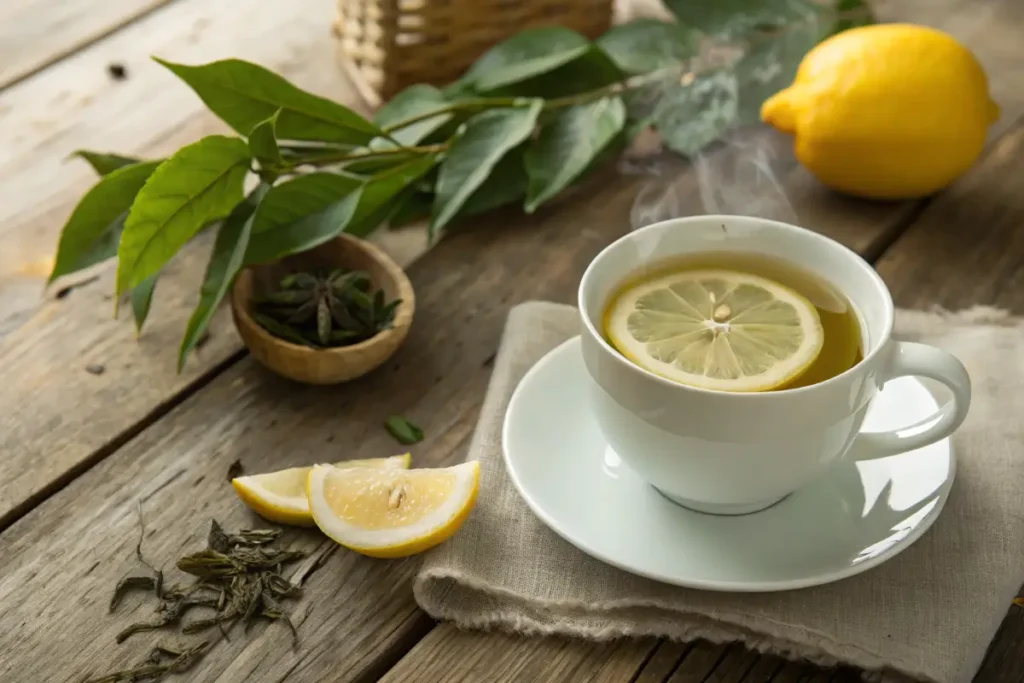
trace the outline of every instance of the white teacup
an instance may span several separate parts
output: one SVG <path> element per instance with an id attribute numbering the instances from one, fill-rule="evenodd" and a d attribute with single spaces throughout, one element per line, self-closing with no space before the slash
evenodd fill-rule
<path id="1" fill-rule="evenodd" d="M 813 480 L 840 458 L 864 460 L 889 456 L 925 446 L 952 435 L 967 415 L 972 390 L 965 367 L 952 355 L 932 346 L 892 340 L 894 309 L 889 291 L 871 266 L 846 247 L 819 234 L 787 224 L 750 217 L 708 215 L 664 221 L 626 235 L 604 249 L 587 268 L 579 288 L 583 360 L 594 382 L 593 407 L 607 442 L 628 465 L 670 499 L 689 508 L 717 514 L 745 514 L 766 508 Z M 688 253 L 738 251 L 782 258 L 824 278 L 849 298 L 862 326 L 864 359 L 848 371 L 817 384 L 795 389 L 761 393 L 732 393 L 682 386 L 643 369 L 619 354 L 603 337 L 601 318 L 609 297 L 620 283 L 644 265 Z M 859 433 L 870 401 L 888 380 L 909 375 L 931 378 L 947 386 L 954 397 L 929 419 L 890 433 Z"/>

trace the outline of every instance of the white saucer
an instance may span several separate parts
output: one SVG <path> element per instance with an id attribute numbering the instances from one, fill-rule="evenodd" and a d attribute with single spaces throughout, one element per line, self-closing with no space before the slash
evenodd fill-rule
<path id="1" fill-rule="evenodd" d="M 890 559 L 918 539 L 937 518 L 947 498 L 955 474 L 955 456 L 949 439 L 920 450 L 870 462 L 837 464 L 821 479 L 765 511 L 738 517 L 713 516 L 687 510 L 667 500 L 627 467 L 606 443 L 590 411 L 590 379 L 583 364 L 578 336 L 551 351 L 528 372 L 513 394 L 504 422 L 503 445 L 506 467 L 516 488 L 537 516 L 561 537 L 595 558 L 632 573 L 680 586 L 723 591 L 773 591 L 820 585 L 859 573 Z M 869 409 L 864 431 L 894 429 L 931 415 L 938 403 L 921 382 L 909 377 L 889 382 Z"/>

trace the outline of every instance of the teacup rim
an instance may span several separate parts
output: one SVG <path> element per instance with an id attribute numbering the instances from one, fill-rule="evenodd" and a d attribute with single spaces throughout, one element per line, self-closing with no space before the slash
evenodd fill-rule
<path id="1" fill-rule="evenodd" d="M 860 254 L 835 239 L 809 229 L 777 220 L 732 214 L 702 214 L 666 219 L 628 232 L 605 246 L 590 262 L 584 272 L 577 290 L 577 306 L 584 329 L 597 343 L 604 354 L 623 367 L 668 388 L 687 393 L 720 397 L 725 396 L 747 401 L 776 399 L 825 390 L 863 371 L 885 348 L 892 335 L 895 311 L 891 293 L 879 274 Z M 733 392 L 689 386 L 671 380 L 638 365 L 623 357 L 594 326 L 586 307 L 585 290 L 601 260 L 615 248 L 647 233 L 667 229 L 670 225 L 697 222 L 714 222 L 723 220 L 771 226 L 816 241 L 853 259 L 873 283 L 884 305 L 886 314 L 883 328 L 877 342 L 860 361 L 843 372 L 824 381 L 802 387 L 761 392 Z"/>

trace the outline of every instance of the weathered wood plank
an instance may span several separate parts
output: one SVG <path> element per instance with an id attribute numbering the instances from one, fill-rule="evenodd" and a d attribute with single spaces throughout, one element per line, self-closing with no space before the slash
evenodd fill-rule
<path id="1" fill-rule="evenodd" d="M 40 296 L 56 234 L 66 215 L 92 177 L 85 164 L 60 161 L 77 144 L 155 157 L 222 127 L 186 87 L 139 52 L 152 50 L 187 62 L 239 54 L 279 70 L 311 89 L 358 105 L 344 76 L 333 64 L 332 40 L 324 25 L 332 3 L 318 0 L 269 5 L 208 3 L 185 0 L 0 95 L 0 125 L 0 138 L 25 136 L 23 144 L 6 147 L 0 163 L 5 179 L 0 191 L 0 357 L 5 360 L 4 382 L 0 392 L 0 439 L 6 456 L 0 461 L 0 530 L 38 499 L 138 429 L 147 416 L 165 409 L 209 371 L 236 355 L 241 348 L 227 315 L 219 315 L 212 325 L 210 339 L 179 377 L 175 371 L 175 353 L 205 270 L 205 248 L 188 249 L 158 284 L 153 311 L 142 337 L 137 342 L 129 314 L 112 319 L 112 262 L 92 270 L 97 279 L 69 290 L 61 282 L 46 300 Z M 418 231 L 382 232 L 375 238 L 404 264 L 424 249 L 425 237 Z M 101 70 L 108 57 L 130 53 L 140 66 L 128 82 L 110 85 Z M 87 103 L 53 102 L 58 89 L 75 89 Z M 86 365 L 104 364 L 101 376 L 85 372 Z M 254 16 L 253 21 L 235 22 L 235 11 Z M 35 124 L 48 126 L 49 136 L 42 137 Z M 102 90 L 115 89 L 104 101 Z"/>
<path id="2" fill-rule="evenodd" d="M 0 90 L 14 82 L 38 71 L 167 3 L 172 0 L 80 0 L 73 2 L 58 0 L 6 0 L 0 7 Z"/>
<path id="3" fill-rule="evenodd" d="M 588 683 L 598 675 L 613 674 L 626 681 L 639 664 L 657 647 L 655 640 L 623 640 L 607 643 L 588 642 L 582 643 L 561 638 L 523 639 L 503 634 L 490 634 L 460 631 L 448 624 L 434 629 L 381 679 L 379 683 L 434 683 L 440 681 L 447 683 L 548 683 L 554 681 L 561 683 Z"/>
<path id="4" fill-rule="evenodd" d="M 192 64 L 230 57 L 252 60 L 295 80 L 299 85 L 354 106 L 361 106 L 349 81 L 337 64 L 329 28 L 335 10 L 333 0 L 299 0 L 283 3 L 242 0 L 229 3 L 181 0 L 0 93 L 0 223 L 0 337 L 25 321 L 37 307 L 61 225 L 83 192 L 94 182 L 94 174 L 82 160 L 67 161 L 67 156 L 80 147 L 157 158 L 207 134 L 226 131 L 226 127 L 214 118 L 185 84 L 150 59 L 151 54 Z M 112 61 L 126 65 L 128 79 L 114 82 L 106 69 Z"/>

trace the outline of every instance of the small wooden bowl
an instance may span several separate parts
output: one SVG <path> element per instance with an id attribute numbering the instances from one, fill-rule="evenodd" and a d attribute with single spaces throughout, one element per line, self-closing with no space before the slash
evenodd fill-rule
<path id="1" fill-rule="evenodd" d="M 280 375 L 305 383 L 323 385 L 345 382 L 364 375 L 384 363 L 399 347 L 406 337 L 414 314 L 415 298 L 411 284 L 402 268 L 380 249 L 368 242 L 344 234 L 307 252 L 288 257 L 273 264 L 253 266 L 242 271 L 236 279 L 231 296 L 231 307 L 236 328 L 251 353 L 259 362 Z M 292 343 L 272 335 L 259 325 L 249 314 L 253 297 L 268 290 L 288 273 L 303 270 L 334 267 L 363 270 L 368 273 L 373 287 L 383 289 L 388 300 L 400 299 L 392 327 L 363 342 L 344 347 L 317 349 Z"/>

